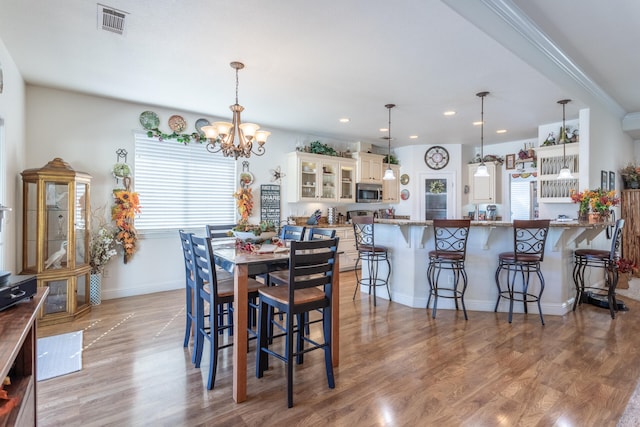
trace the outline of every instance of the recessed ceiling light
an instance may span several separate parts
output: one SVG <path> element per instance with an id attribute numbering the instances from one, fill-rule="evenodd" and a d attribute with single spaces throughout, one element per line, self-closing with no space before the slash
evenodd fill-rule
<path id="1" fill-rule="evenodd" d="M 474 127 L 475 126 L 478 126 L 482 124 L 482 121 L 477 121 L 473 122 Z"/>
<path id="2" fill-rule="evenodd" d="M 502 134 L 507 132 L 507 130 L 505 129 L 499 129 L 501 130 L 497 130 L 496 133 L 498 134 Z"/>
<path id="3" fill-rule="evenodd" d="M 449 110 L 451 111 L 445 111 L 443 114 L 446 116 L 452 116 L 456 114 L 456 113 L 457 112 Z"/>
<path id="4" fill-rule="evenodd" d="M 409 138 L 412 139 L 417 139 L 418 137 L 418 135 L 410 135 Z"/>
<path id="5" fill-rule="evenodd" d="M 342 123 L 346 123 L 350 122 L 350 119 L 346 117 L 342 117 L 344 118 L 340 118 L 339 121 Z"/>
<path id="6" fill-rule="evenodd" d="M 390 129 L 386 128 L 380 128 L 379 131 L 382 132 L 386 132 Z"/>

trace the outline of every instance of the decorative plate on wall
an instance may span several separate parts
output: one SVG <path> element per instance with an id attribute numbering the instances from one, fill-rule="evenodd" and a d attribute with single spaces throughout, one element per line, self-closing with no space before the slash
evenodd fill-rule
<path id="1" fill-rule="evenodd" d="M 150 130 L 151 129 L 157 129 L 159 125 L 160 121 L 158 115 L 151 111 L 144 111 L 140 116 L 139 120 L 144 129 Z"/>
<path id="2" fill-rule="evenodd" d="M 400 195 L 402 200 L 408 200 L 410 196 L 410 192 L 406 189 L 405 189 L 401 191 Z"/>
<path id="3" fill-rule="evenodd" d="M 203 118 L 201 118 L 197 120 L 195 124 L 195 127 L 198 133 L 203 134 L 204 134 L 201 127 L 210 125 L 210 123 L 207 119 Z"/>
<path id="4" fill-rule="evenodd" d="M 406 174 L 402 174 L 400 178 L 400 183 L 403 185 L 407 185 L 409 183 L 410 179 L 408 175 Z"/>
<path id="5" fill-rule="evenodd" d="M 171 130 L 177 133 L 181 132 L 185 130 L 187 126 L 187 124 L 185 120 L 182 116 L 177 115 L 173 115 L 168 119 L 168 124 Z"/>

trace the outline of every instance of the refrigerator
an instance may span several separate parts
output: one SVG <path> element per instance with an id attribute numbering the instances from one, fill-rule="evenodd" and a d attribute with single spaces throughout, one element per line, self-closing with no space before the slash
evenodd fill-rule
<path id="1" fill-rule="evenodd" d="M 537 177 L 532 173 L 516 173 L 510 175 L 510 180 L 511 222 L 515 219 L 523 220 L 534 219 L 538 218 Z"/>

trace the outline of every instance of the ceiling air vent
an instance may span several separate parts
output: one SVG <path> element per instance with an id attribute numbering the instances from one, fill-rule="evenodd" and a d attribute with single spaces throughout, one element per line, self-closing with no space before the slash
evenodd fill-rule
<path id="1" fill-rule="evenodd" d="M 97 4 L 98 9 L 97 14 L 97 22 L 98 28 L 107 31 L 122 35 L 124 35 L 126 27 L 125 26 L 125 19 L 128 12 L 121 11 L 109 6 Z"/>

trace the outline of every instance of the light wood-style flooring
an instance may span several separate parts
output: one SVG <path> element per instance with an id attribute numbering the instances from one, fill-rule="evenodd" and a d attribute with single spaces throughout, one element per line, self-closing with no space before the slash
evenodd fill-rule
<path id="1" fill-rule="evenodd" d="M 207 352 L 201 369 L 195 369 L 190 361 L 191 349 L 182 347 L 184 328 L 184 291 L 174 291 L 106 301 L 75 322 L 39 328 L 40 337 L 83 329 L 84 333 L 83 369 L 79 372 L 37 383 L 39 426 L 236 426 L 293 425 L 316 426 L 617 426 L 640 380 L 640 302 L 626 299 L 630 310 L 611 320 L 608 311 L 587 305 L 562 317 L 546 315 L 543 327 L 533 306 L 530 315 L 515 314 L 512 325 L 507 322 L 505 313 L 470 312 L 466 322 L 461 312 L 440 309 L 435 321 L 427 309 L 414 309 L 380 299 L 376 308 L 366 293 L 353 300 L 354 272 L 342 272 L 340 366 L 335 369 L 336 389 L 328 389 L 321 351 L 308 352 L 304 364 L 294 367 L 294 407 L 287 410 L 285 370 L 281 361 L 271 359 L 270 369 L 261 380 L 254 377 L 255 341 L 250 344 L 248 387 L 248 401 L 238 405 L 232 401 L 231 348 L 222 350 L 215 390 L 206 391 Z M 624 417 L 631 426 L 640 420 L 633 408 Z"/>

